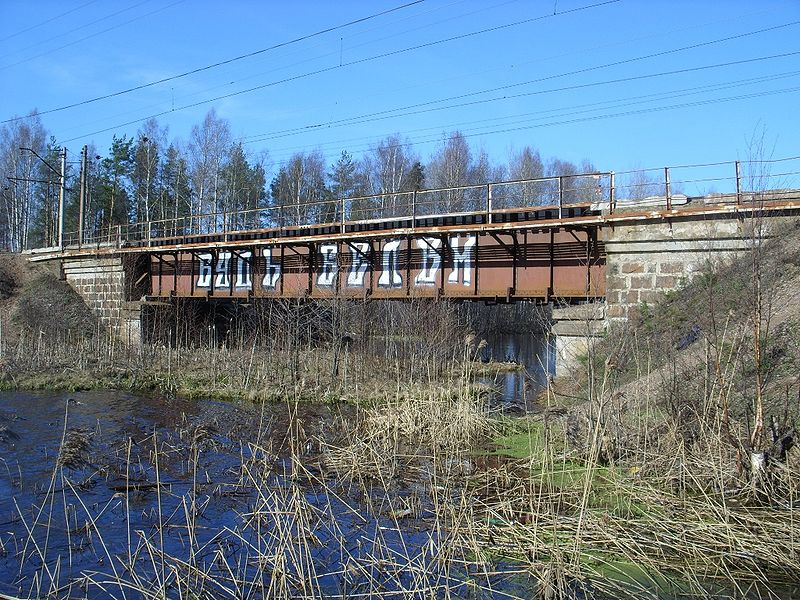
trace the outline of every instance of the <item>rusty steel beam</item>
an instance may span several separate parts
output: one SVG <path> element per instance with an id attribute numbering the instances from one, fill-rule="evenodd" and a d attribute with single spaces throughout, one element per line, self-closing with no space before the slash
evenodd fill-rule
<path id="1" fill-rule="evenodd" d="M 151 252 L 151 297 L 239 298 L 379 298 L 392 299 L 422 297 L 502 301 L 521 299 L 581 299 L 605 296 L 605 256 L 601 246 L 592 260 L 589 249 L 594 245 L 591 231 L 536 232 L 514 230 L 504 234 L 474 233 L 465 235 L 433 236 L 410 235 L 367 241 L 328 241 L 324 243 L 286 244 L 279 246 L 252 246 L 246 250 L 229 247 L 178 250 L 178 259 L 171 270 L 162 255 L 174 256 L 174 251 Z"/>

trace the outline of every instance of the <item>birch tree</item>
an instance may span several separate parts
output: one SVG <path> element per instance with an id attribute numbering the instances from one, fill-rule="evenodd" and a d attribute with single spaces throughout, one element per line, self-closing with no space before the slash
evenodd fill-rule
<path id="1" fill-rule="evenodd" d="M 530 180 L 543 178 L 545 170 L 539 151 L 526 145 L 522 150 L 512 155 L 509 162 L 509 177 L 513 180 Z M 547 185 L 543 182 L 532 182 L 528 181 L 514 186 L 514 199 L 520 206 L 531 206 L 545 204 Z"/>
<path id="2" fill-rule="evenodd" d="M 413 183 L 411 176 L 413 167 L 418 161 L 407 138 L 403 138 L 398 134 L 392 134 L 377 144 L 365 157 L 365 169 L 371 193 L 381 196 L 371 203 L 371 207 L 365 206 L 365 213 L 371 209 L 371 215 L 364 216 L 385 217 L 410 213 L 410 195 L 400 193 L 413 190 Z"/>
<path id="3" fill-rule="evenodd" d="M 167 132 L 166 128 L 161 128 L 155 119 L 148 119 L 138 132 L 136 144 L 133 153 L 134 162 L 131 176 L 132 182 L 132 191 L 136 200 L 132 207 L 131 221 L 135 222 L 156 220 L 160 212 L 157 207 L 159 199 L 159 173 L 161 166 L 163 152 L 166 146 Z"/>
<path id="4" fill-rule="evenodd" d="M 213 108 L 206 116 L 202 124 L 192 128 L 188 147 L 189 151 L 192 186 L 195 195 L 192 210 L 195 215 L 221 212 L 220 199 L 220 179 L 222 170 L 228 159 L 232 136 L 229 122 L 217 116 L 216 112 Z M 213 229 L 219 225 L 217 217 L 205 223 L 205 230 Z"/>
<path id="5" fill-rule="evenodd" d="M 37 113 L 33 111 L 24 119 L 12 121 L 0 127 L 0 173 L 4 185 L 3 193 L 0 197 L 0 224 L 4 230 L 4 237 L 9 250 L 19 252 L 27 247 L 33 218 L 41 201 L 41 187 L 35 180 L 40 179 L 41 160 L 28 151 L 21 151 L 20 148 L 29 148 L 41 155 L 46 154 L 46 132 Z M 50 172 L 47 181 L 58 176 Z M 57 163 L 54 168 L 61 168 Z"/>
<path id="6" fill-rule="evenodd" d="M 321 202 L 327 198 L 325 183 L 324 158 L 320 152 L 316 151 L 311 153 L 297 153 L 281 166 L 270 187 L 271 196 L 275 222 L 280 226 L 309 224 L 317 222 L 321 212 Z"/>
<path id="7" fill-rule="evenodd" d="M 484 208 L 486 200 L 486 193 L 482 185 L 491 180 L 495 172 L 485 151 L 479 151 L 476 157 L 463 134 L 454 130 L 444 141 L 431 160 L 426 170 L 428 183 L 435 188 L 455 188 L 465 186 L 477 186 L 473 189 L 448 189 L 436 194 L 436 209 L 441 212 L 453 212 L 472 211 Z"/>

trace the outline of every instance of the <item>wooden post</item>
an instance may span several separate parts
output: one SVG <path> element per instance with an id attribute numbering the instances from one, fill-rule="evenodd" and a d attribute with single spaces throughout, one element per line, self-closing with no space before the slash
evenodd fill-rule
<path id="1" fill-rule="evenodd" d="M 667 210 L 671 210 L 672 207 L 671 202 L 671 192 L 669 171 L 669 167 L 664 167 L 665 179 L 665 186 L 666 202 L 666 206 Z"/>

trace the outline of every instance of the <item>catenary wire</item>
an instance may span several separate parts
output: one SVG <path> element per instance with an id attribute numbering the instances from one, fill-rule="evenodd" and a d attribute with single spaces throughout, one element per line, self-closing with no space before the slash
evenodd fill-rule
<path id="1" fill-rule="evenodd" d="M 41 111 L 37 114 L 42 115 L 58 112 L 112 98 L 121 96 L 132 92 L 137 91 L 206 71 L 290 45 L 381 16 L 385 14 L 409 7 L 420 3 L 425 0 L 414 0 L 414 1 L 339 25 L 331 27 L 309 34 L 254 51 L 178 74 L 108 94 L 95 97 L 67 105 Z M 1 123 L 13 122 L 27 117 L 15 117 Z"/>
<path id="2" fill-rule="evenodd" d="M 153 1 L 151 0 L 142 0 L 136 4 L 132 5 L 89 22 L 62 33 L 49 37 L 47 41 L 51 41 L 66 37 L 70 34 L 107 20 L 140 7 Z M 7 65 L 0 66 L 0 70 L 12 67 L 46 55 L 84 40 L 108 31 L 108 28 L 81 39 L 76 40 L 58 48 L 50 49 L 34 56 L 29 57 L 22 59 L 15 63 Z M 10 56 L 41 46 L 41 40 L 36 43 L 17 49 L 10 53 L 0 57 L 4 59 Z M 111 29 L 127 24 L 130 20 L 114 26 Z M 135 20 L 142 17 L 136 17 L 131 20 Z"/>
<path id="3" fill-rule="evenodd" d="M 374 117 L 375 113 L 310 125 L 268 133 L 246 136 L 242 138 L 248 143 L 271 140 L 319 129 L 329 129 L 361 124 L 388 119 L 429 113 L 435 111 L 448 110 L 492 102 L 512 100 L 527 97 L 622 83 L 708 70 L 800 55 L 800 51 L 791 52 L 700 66 L 646 74 L 546 89 L 482 99 L 458 104 L 428 108 L 407 112 L 394 112 L 402 109 L 392 109 L 391 114 L 383 114 L 389 111 L 383 111 Z M 419 105 L 413 105 L 408 108 L 413 108 Z"/>
<path id="4" fill-rule="evenodd" d="M 292 76 L 275 81 L 174 108 L 130 122 L 120 124 L 116 127 L 121 127 L 164 115 L 173 112 L 195 107 L 293 81 L 305 78 L 346 67 L 369 62 L 441 44 L 532 22 L 617 3 L 622 0 L 604 0 L 604 1 L 560 12 L 556 14 L 535 17 L 437 40 L 355 60 Z M 105 96 L 79 102 L 70 105 L 37 113 L 42 115 L 83 105 L 101 99 L 105 99 L 144 87 L 171 80 L 168 78 Z M 5 123 L 29 118 L 22 116 L 0 122 Z M 115 128 L 115 127 L 90 133 L 83 137 L 105 132 Z"/>
<path id="5" fill-rule="evenodd" d="M 650 54 L 561 73 L 501 86 L 469 92 L 464 94 L 409 105 L 402 107 L 384 110 L 362 115 L 358 118 L 374 117 L 404 110 L 431 106 L 439 103 L 463 99 L 497 91 L 511 89 L 535 83 L 540 83 L 569 76 L 583 74 L 592 71 L 604 69 L 658 57 L 709 45 L 729 41 L 747 36 L 755 35 L 786 27 L 798 25 L 800 21 L 794 21 L 789 23 L 726 37 Z M 334 124 L 340 121 L 334 121 L 322 125 Z M 797 53 L 786 53 L 786 57 Z M 260 134 L 254 134 L 254 138 Z M 316 124 L 309 127 L 316 127 Z M 779 57 L 784 55 L 774 55 Z"/>
<path id="6" fill-rule="evenodd" d="M 469 138 L 502 134 L 533 129 L 581 123 L 665 111 L 698 106 L 771 96 L 779 94 L 796 92 L 800 91 L 800 86 L 771 90 L 738 95 L 663 106 L 652 107 L 627 111 L 602 114 L 563 120 L 554 120 L 543 123 L 512 127 L 505 127 L 488 131 L 461 130 L 460 132 L 465 138 Z M 442 141 L 440 134 L 426 138 L 402 142 L 388 145 L 387 148 L 420 146 Z M 375 143 L 350 149 L 354 150 L 369 150 Z M 336 145 L 340 148 L 340 142 L 330 142 L 326 145 Z M 556 118 L 563 119 L 571 114 L 564 114 Z M 275 152 L 282 152 L 288 149 L 276 149 Z"/>
<path id="7" fill-rule="evenodd" d="M 43 26 L 49 23 L 64 17 L 74 12 L 81 10 L 86 7 L 97 2 L 99 0 L 90 0 L 83 4 L 35 24 L 0 39 L 0 42 L 4 42 Z"/>
<path id="8" fill-rule="evenodd" d="M 798 25 L 800 21 L 791 22 L 734 35 L 635 57 L 556 74 L 485 90 L 476 91 L 441 99 L 410 105 L 404 108 L 415 108 L 429 106 L 445 101 L 472 97 L 492 91 L 516 88 L 522 86 L 590 72 L 668 55 L 730 41 Z M 117 129 L 169 114 L 173 112 L 188 109 L 296 80 L 342 68 L 336 65 L 288 77 L 257 86 L 184 105 L 81 135 L 64 140 L 65 143 Z M 478 31 L 433 41 L 344 63 L 345 67 L 372 61 L 469 36 L 476 35 Z M 578 9 L 572 9 L 571 12 L 605 5 L 620 0 L 610 0 L 602 3 L 583 6 Z M 373 113 L 369 116 L 393 113 L 401 109 L 390 109 Z M 496 26 L 479 32 L 485 32 L 496 30 Z M 531 19 L 540 20 L 547 16 Z M 511 24 L 507 24 L 499 27 L 506 27 Z"/>

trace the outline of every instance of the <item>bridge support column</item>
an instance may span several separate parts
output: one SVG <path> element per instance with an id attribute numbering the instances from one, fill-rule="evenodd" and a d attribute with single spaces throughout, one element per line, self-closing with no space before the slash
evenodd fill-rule
<path id="1" fill-rule="evenodd" d="M 552 313 L 552 322 L 550 334 L 554 339 L 555 357 L 555 376 L 562 376 L 567 374 L 586 360 L 593 344 L 599 339 L 605 329 L 605 305 L 600 302 L 553 308 Z"/>
<path id="2" fill-rule="evenodd" d="M 606 297 L 608 309 L 607 316 L 610 323 L 624 322 L 637 313 L 642 305 L 655 303 L 667 292 L 679 289 L 703 271 L 730 260 L 752 247 L 752 238 L 747 229 L 749 222 L 736 219 L 683 220 L 676 218 L 670 221 L 660 222 L 623 224 L 604 231 L 604 239 L 607 256 Z"/>
<path id="3" fill-rule="evenodd" d="M 103 325 L 112 331 L 118 338 L 127 343 L 138 344 L 141 340 L 140 303 L 128 301 L 128 295 L 125 266 L 121 257 L 83 258 L 63 261 L 61 266 L 63 275 L 68 284 L 77 292 Z"/>

